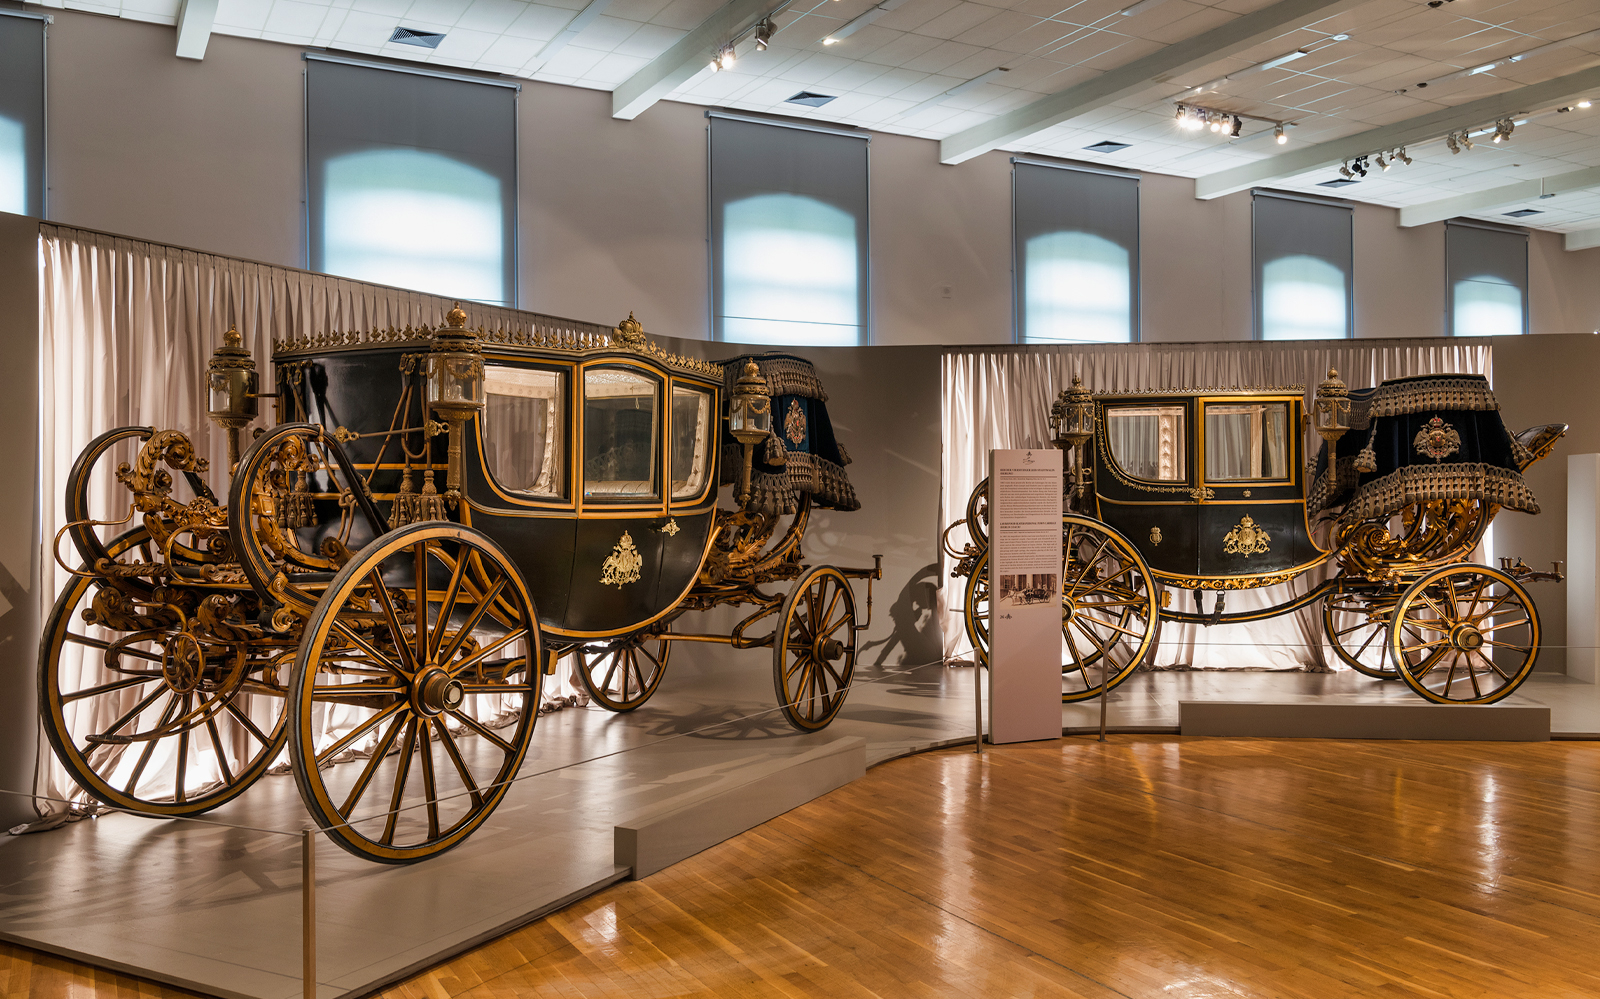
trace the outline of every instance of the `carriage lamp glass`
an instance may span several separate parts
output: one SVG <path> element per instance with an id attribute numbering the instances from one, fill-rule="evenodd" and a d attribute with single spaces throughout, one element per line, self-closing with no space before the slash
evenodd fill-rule
<path id="1" fill-rule="evenodd" d="M 764 441 L 771 434 L 771 401 L 767 391 L 767 384 L 759 372 L 759 368 L 753 360 L 748 360 L 734 387 L 730 401 L 729 424 L 730 432 L 742 444 L 751 447 Z"/>
<path id="2" fill-rule="evenodd" d="M 1080 376 L 1074 375 L 1071 386 L 1060 393 L 1057 400 L 1052 404 L 1049 420 L 1054 446 L 1064 450 L 1080 446 L 1092 438 L 1094 425 L 1094 406 L 1092 394 L 1083 384 Z"/>
<path id="3" fill-rule="evenodd" d="M 458 305 L 447 314 L 446 325 L 435 332 L 428 373 L 429 404 L 446 422 L 466 420 L 485 406 L 483 363 L 477 339 L 465 326 L 466 314 Z"/>
<path id="4" fill-rule="evenodd" d="M 1350 429 L 1349 418 L 1350 410 L 1349 391 L 1345 383 L 1339 379 L 1337 370 L 1329 368 L 1327 379 L 1318 385 L 1315 395 L 1313 425 L 1319 436 L 1331 446 Z"/>
<path id="5" fill-rule="evenodd" d="M 224 334 L 224 344 L 215 349 L 208 366 L 209 416 L 213 422 L 228 432 L 230 468 L 239 461 L 239 431 L 255 419 L 259 412 L 259 379 L 254 360 L 249 351 L 242 347 L 242 336 L 234 326 Z"/>

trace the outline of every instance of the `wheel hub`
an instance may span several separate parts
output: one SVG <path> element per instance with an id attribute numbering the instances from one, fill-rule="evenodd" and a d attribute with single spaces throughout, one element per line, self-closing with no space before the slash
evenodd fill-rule
<path id="1" fill-rule="evenodd" d="M 844 653 L 844 647 L 842 643 L 830 637 L 817 640 L 813 646 L 813 653 L 815 658 L 820 661 L 832 662 L 841 658 Z"/>
<path id="2" fill-rule="evenodd" d="M 1457 651 L 1476 651 L 1484 645 L 1484 638 L 1481 632 L 1475 627 L 1469 624 L 1461 624 L 1452 629 L 1450 636 L 1451 645 Z"/>
<path id="3" fill-rule="evenodd" d="M 454 710 L 460 707 L 464 700 L 464 689 L 461 683 L 437 666 L 429 666 L 418 674 L 412 685 L 412 702 L 418 712 L 426 716 L 436 716 L 447 710 Z"/>

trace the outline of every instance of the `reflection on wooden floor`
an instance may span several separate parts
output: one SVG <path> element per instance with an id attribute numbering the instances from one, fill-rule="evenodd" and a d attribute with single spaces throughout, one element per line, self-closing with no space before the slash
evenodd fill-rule
<path id="1" fill-rule="evenodd" d="M 1280 741 L 1116 736 L 1105 746 L 1086 738 L 995 749 L 980 759 L 967 750 L 932 753 L 885 764 L 857 782 L 642 882 L 624 883 L 387 990 L 392 999 L 468 996 L 661 997 L 689 995 L 1155 997 L 1586 997 L 1600 994 L 1591 941 L 1600 931 L 1600 744 Z M 180 995 L 11 948 L 0 948 L 0 983 L 6 995 L 68 996 L 92 986 L 103 995 Z"/>

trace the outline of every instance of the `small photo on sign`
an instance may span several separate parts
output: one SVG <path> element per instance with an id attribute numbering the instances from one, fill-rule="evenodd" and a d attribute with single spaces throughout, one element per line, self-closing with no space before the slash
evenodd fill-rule
<path id="1" fill-rule="evenodd" d="M 1060 599 L 1059 577 L 1055 574 L 1000 574 L 998 578 L 998 602 L 1000 606 L 1019 607 L 1051 602 Z"/>

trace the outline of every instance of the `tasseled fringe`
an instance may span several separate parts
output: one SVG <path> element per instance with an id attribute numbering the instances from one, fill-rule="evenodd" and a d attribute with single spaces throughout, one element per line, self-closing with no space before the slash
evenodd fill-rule
<path id="1" fill-rule="evenodd" d="M 771 514 L 788 514 L 796 511 L 800 492 L 809 493 L 818 505 L 845 511 L 858 510 L 861 505 L 842 467 L 832 462 L 804 452 L 790 452 L 787 466 L 780 473 L 752 471 L 750 508 Z"/>
<path id="2" fill-rule="evenodd" d="M 1347 503 L 1339 518 L 1341 524 L 1389 516 L 1412 504 L 1446 500 L 1478 500 L 1508 509 L 1537 514 L 1539 505 L 1519 472 L 1482 463 L 1447 463 L 1407 466 L 1362 485 Z"/>
<path id="3" fill-rule="evenodd" d="M 416 501 L 416 509 L 415 520 L 420 521 L 448 520 L 445 498 L 438 493 L 434 481 L 434 473 L 431 467 L 425 470 L 422 490 Z"/>
<path id="4" fill-rule="evenodd" d="M 800 358 L 783 355 L 747 355 L 724 361 L 725 388 L 730 394 L 735 383 L 742 373 L 745 359 L 755 360 L 762 378 L 767 382 L 767 394 L 775 399 L 781 396 L 794 395 L 825 402 L 829 399 L 818 377 L 813 363 Z"/>
<path id="5" fill-rule="evenodd" d="M 310 526 L 315 520 L 314 504 L 309 492 L 306 472 L 302 470 L 297 473 L 294 487 L 284 500 L 280 507 L 280 514 L 283 527 L 290 530 L 300 529 Z"/>
<path id="6" fill-rule="evenodd" d="M 763 459 L 766 464 L 776 466 L 786 465 L 788 458 L 787 449 L 776 433 L 771 433 L 765 442 Z"/>
<path id="7" fill-rule="evenodd" d="M 1374 424 L 1366 444 L 1356 457 L 1353 466 L 1356 471 L 1363 474 L 1369 474 L 1377 470 L 1377 465 L 1374 447 L 1376 428 L 1376 424 Z"/>
<path id="8" fill-rule="evenodd" d="M 407 462 L 400 487 L 393 501 L 388 525 L 392 530 L 405 526 L 417 520 L 418 497 L 414 490 L 411 466 Z"/>
<path id="9" fill-rule="evenodd" d="M 1500 408 L 1484 375 L 1443 374 L 1412 377 L 1388 381 L 1378 387 L 1371 402 L 1370 417 L 1375 418 L 1443 410 L 1494 411 Z"/>

